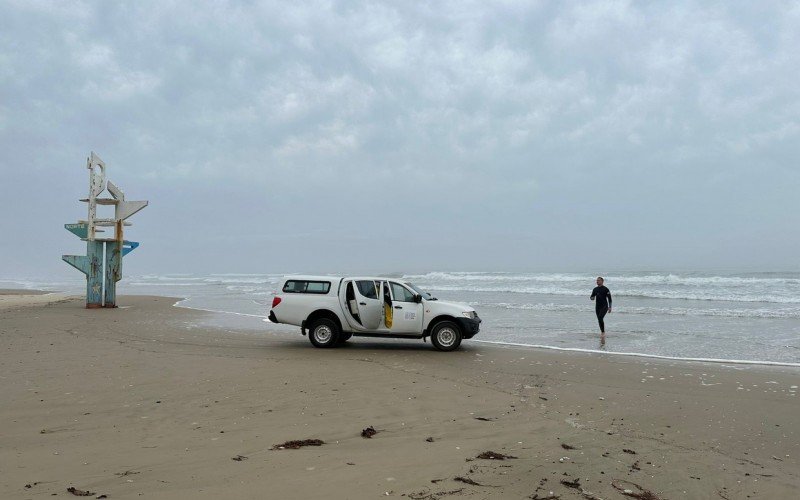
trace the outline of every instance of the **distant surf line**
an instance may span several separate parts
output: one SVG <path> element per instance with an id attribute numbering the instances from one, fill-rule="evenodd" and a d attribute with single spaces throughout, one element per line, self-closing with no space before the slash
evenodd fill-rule
<path id="1" fill-rule="evenodd" d="M 617 314 L 651 315 L 660 315 L 726 318 L 782 319 L 791 318 L 800 318 L 800 308 L 796 307 L 771 310 L 763 308 L 739 309 L 724 308 L 720 309 L 705 309 L 670 307 L 659 308 L 654 307 L 619 306 L 614 309 Z M 542 311 L 551 312 L 587 312 L 595 310 L 593 305 L 543 303 L 527 303 L 487 302 L 476 301 L 467 303 L 474 307 L 490 308 L 508 310 Z"/>
<path id="2" fill-rule="evenodd" d="M 763 295 L 726 295 L 710 292 L 704 294 L 694 293 L 684 293 L 679 291 L 669 292 L 622 289 L 616 288 L 613 296 L 640 299 L 652 299 L 688 301 L 733 302 L 754 303 L 785 304 L 800 304 L 800 298 L 793 296 Z M 420 286 L 432 292 L 469 292 L 492 293 L 504 293 L 526 295 L 547 295 L 577 297 L 586 296 L 585 291 L 562 288 L 544 287 L 522 287 L 516 288 L 500 286 L 478 286 L 472 287 L 421 283 Z"/>

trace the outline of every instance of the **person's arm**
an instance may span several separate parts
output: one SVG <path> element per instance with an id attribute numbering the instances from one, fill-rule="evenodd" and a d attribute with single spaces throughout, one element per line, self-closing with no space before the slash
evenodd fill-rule
<path id="1" fill-rule="evenodd" d="M 611 313 L 612 307 L 612 298 L 610 290 L 609 290 L 607 295 L 608 301 L 608 312 Z"/>
<path id="2" fill-rule="evenodd" d="M 597 292 L 597 288 L 594 288 L 591 294 L 590 299 L 591 300 L 595 300 L 595 299 Z"/>

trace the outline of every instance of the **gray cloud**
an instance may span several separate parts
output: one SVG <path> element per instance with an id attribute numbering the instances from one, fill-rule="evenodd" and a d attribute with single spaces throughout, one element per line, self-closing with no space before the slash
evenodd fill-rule
<path id="1" fill-rule="evenodd" d="M 680 2 L 667 4 L 607 1 L 576 4 L 489 2 L 221 2 L 201 7 L 193 3 L 7 2 L 0 3 L 0 135 L 3 206 L 9 211 L 1 223 L 2 275 L 60 270 L 59 253 L 80 250 L 60 225 L 84 215 L 75 201 L 85 191 L 84 157 L 93 148 L 109 163 L 110 177 L 135 198 L 149 197 L 152 206 L 135 217 L 130 235 L 144 244 L 129 260 L 132 271 L 376 270 L 670 267 L 797 267 L 800 219 L 797 200 L 800 99 L 795 75 L 800 74 L 800 8 L 797 3 Z M 27 212 L 21 204 L 41 196 Z"/>

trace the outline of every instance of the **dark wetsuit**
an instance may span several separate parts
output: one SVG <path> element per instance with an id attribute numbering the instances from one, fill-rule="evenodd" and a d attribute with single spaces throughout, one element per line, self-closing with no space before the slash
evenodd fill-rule
<path id="1" fill-rule="evenodd" d="M 596 313 L 600 328 L 603 333 L 605 332 L 604 323 L 603 319 L 612 305 L 612 297 L 609 289 L 603 285 L 594 288 L 590 297 L 596 301 Z"/>

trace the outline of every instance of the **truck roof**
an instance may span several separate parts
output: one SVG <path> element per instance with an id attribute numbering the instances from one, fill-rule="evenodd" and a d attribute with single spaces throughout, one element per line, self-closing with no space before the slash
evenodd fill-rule
<path id="1" fill-rule="evenodd" d="M 402 278 L 394 278 L 374 276 L 342 276 L 320 275 L 285 275 L 282 280 L 298 280 L 321 281 L 332 281 L 345 279 L 364 280 L 373 280 L 405 282 L 408 281 Z"/>
<path id="2" fill-rule="evenodd" d="M 339 280 L 344 279 L 340 276 L 334 276 L 326 275 L 328 276 L 318 275 L 286 275 L 282 278 L 285 280 L 298 280 L 321 281 L 328 281 Z"/>

